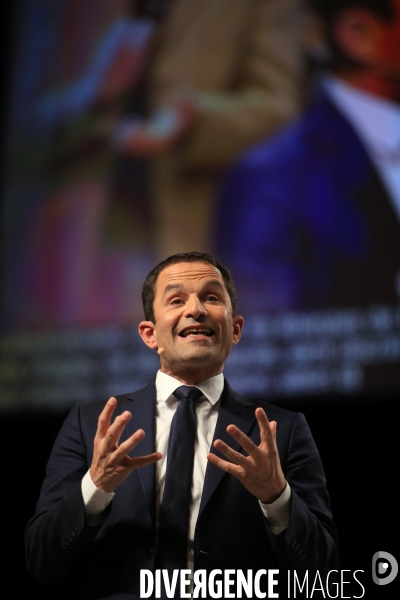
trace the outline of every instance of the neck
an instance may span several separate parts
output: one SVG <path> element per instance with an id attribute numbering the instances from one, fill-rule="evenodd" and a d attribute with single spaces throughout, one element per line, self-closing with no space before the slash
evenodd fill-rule
<path id="1" fill-rule="evenodd" d="M 169 375 L 177 379 L 181 382 L 186 385 L 195 385 L 210 378 L 219 374 L 223 372 L 223 366 L 218 368 L 211 369 L 209 368 L 198 368 L 194 369 L 186 368 L 180 368 L 178 370 L 161 365 L 160 371 L 164 373 Z"/>
<path id="2" fill-rule="evenodd" d="M 348 84 L 360 90 L 393 102 L 400 103 L 400 74 L 394 71 L 391 73 L 387 72 L 383 73 L 381 71 L 370 69 L 356 71 L 352 70 L 339 69 L 333 72 L 333 74 Z"/>

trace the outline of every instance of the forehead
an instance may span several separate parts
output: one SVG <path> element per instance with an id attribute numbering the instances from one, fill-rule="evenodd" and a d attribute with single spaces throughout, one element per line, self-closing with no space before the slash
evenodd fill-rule
<path id="1" fill-rule="evenodd" d="M 155 295 L 162 294 L 167 287 L 173 285 L 178 285 L 186 287 L 192 287 L 198 285 L 203 285 L 209 282 L 219 282 L 225 291 L 226 287 L 222 275 L 219 270 L 210 263 L 198 262 L 182 262 L 167 266 L 159 275 L 156 284 Z"/>

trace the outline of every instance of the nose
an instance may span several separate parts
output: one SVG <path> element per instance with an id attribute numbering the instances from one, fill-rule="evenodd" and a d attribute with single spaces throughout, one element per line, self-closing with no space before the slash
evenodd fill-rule
<path id="1" fill-rule="evenodd" d="M 200 299 L 197 295 L 193 294 L 189 298 L 186 304 L 185 309 L 185 317 L 191 317 L 197 319 L 202 316 L 206 316 L 208 314 L 203 304 Z"/>

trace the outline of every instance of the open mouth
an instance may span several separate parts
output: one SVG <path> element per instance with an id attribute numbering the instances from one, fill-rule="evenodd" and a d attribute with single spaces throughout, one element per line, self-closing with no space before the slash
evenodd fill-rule
<path id="1" fill-rule="evenodd" d="M 203 336 L 210 337 L 214 335 L 214 331 L 212 329 L 204 327 L 187 327 L 180 331 L 178 335 L 181 337 L 190 337 Z"/>

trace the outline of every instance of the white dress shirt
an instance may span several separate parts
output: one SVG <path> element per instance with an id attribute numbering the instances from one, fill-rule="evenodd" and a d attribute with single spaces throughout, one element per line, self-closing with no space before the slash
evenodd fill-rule
<path id="1" fill-rule="evenodd" d="M 334 103 L 349 121 L 361 139 L 370 158 L 377 170 L 386 189 L 396 214 L 400 222 L 400 105 L 375 95 L 367 93 L 356 88 L 333 76 L 327 76 L 323 82 L 324 89 Z"/>
<path id="2" fill-rule="evenodd" d="M 219 411 L 220 399 L 224 385 L 223 373 L 195 385 L 202 391 L 203 395 L 196 404 L 197 424 L 190 512 L 189 518 L 188 563 L 188 569 L 193 570 L 194 551 L 193 546 L 194 535 L 200 506 L 205 474 L 208 462 L 207 455 L 210 450 L 216 426 Z M 178 400 L 173 394 L 175 390 L 183 384 L 178 380 L 158 370 L 156 381 L 155 449 L 163 454 L 162 459 L 156 463 L 156 494 L 157 520 L 164 490 L 167 458 L 168 438 L 172 419 L 178 404 Z M 90 525 L 98 524 L 103 520 L 102 513 L 118 491 L 109 494 L 98 489 L 93 482 L 88 471 L 82 481 L 82 493 L 87 517 Z M 268 521 L 272 533 L 277 534 L 286 529 L 289 522 L 291 489 L 288 483 L 283 494 L 272 504 L 259 504 Z"/>

